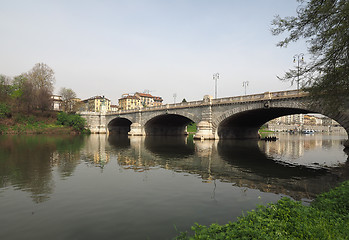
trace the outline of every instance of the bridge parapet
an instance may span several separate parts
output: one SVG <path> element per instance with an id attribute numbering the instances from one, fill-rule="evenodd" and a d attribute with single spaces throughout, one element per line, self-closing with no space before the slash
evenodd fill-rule
<path id="1" fill-rule="evenodd" d="M 257 94 L 240 96 L 213 99 L 210 101 L 206 101 L 202 100 L 198 101 L 193 101 L 181 103 L 169 104 L 157 106 L 138 108 L 139 109 L 122 110 L 106 113 L 112 115 L 120 113 L 133 113 L 143 111 L 141 112 L 153 111 L 157 111 L 167 109 L 173 109 L 188 108 L 200 106 L 213 105 L 230 103 L 249 102 L 265 100 L 275 99 L 304 97 L 308 95 L 308 93 L 303 91 L 295 90 L 288 90 L 290 91 L 267 92 L 261 94 Z"/>

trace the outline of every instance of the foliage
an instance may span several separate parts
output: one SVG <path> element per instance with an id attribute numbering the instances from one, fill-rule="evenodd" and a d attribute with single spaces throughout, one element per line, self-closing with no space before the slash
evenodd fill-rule
<path id="1" fill-rule="evenodd" d="M 192 122 L 194 123 L 190 123 L 187 127 L 187 132 L 196 132 L 197 130 L 196 123 Z"/>
<path id="2" fill-rule="evenodd" d="M 340 186 L 327 193 L 319 195 L 313 203 L 309 206 L 302 205 L 301 202 L 295 201 L 288 198 L 283 198 L 276 203 L 269 204 L 267 207 L 261 206 L 241 217 L 235 222 L 230 222 L 224 225 L 214 224 L 208 227 L 200 225 L 196 223 L 192 228 L 195 233 L 192 237 L 185 233 L 181 233 L 176 239 L 348 239 L 349 233 L 349 181 L 346 181 Z"/>
<path id="3" fill-rule="evenodd" d="M 60 90 L 60 94 L 62 98 L 63 103 L 63 107 L 64 111 L 69 112 L 73 112 L 74 102 L 72 101 L 75 97 L 76 99 L 76 94 L 72 89 L 68 88 L 63 88 Z"/>
<path id="4" fill-rule="evenodd" d="M 9 106 L 5 103 L 0 103 L 0 119 L 2 118 L 9 117 L 11 114 L 11 110 Z"/>
<path id="5" fill-rule="evenodd" d="M 297 16 L 283 18 L 276 16 L 272 23 L 274 27 L 272 30 L 272 35 L 279 35 L 285 32 L 290 34 L 283 40 L 276 44 L 281 47 L 287 47 L 289 43 L 297 41 L 303 37 L 308 45 L 308 50 L 313 59 L 303 69 L 292 70 L 288 71 L 282 79 L 293 81 L 299 77 L 305 81 L 305 88 L 309 91 L 314 102 L 319 101 L 327 106 L 328 109 L 340 107 L 343 102 L 348 100 L 349 80 L 349 17 L 349 1 L 345 0 L 309 0 L 311 1 L 297 0 L 301 4 L 297 9 Z"/>
<path id="6" fill-rule="evenodd" d="M 86 124 L 86 120 L 80 116 L 75 114 L 68 114 L 64 112 L 62 112 L 57 115 L 57 124 L 63 125 L 65 126 L 69 126 L 73 127 L 74 130 L 81 133 L 85 133 L 89 132 L 85 129 Z"/>
<path id="7" fill-rule="evenodd" d="M 8 129 L 9 128 L 5 125 L 0 124 L 0 134 L 6 134 Z"/>
<path id="8" fill-rule="evenodd" d="M 8 101 L 8 99 L 11 93 L 11 87 L 10 83 L 11 79 L 8 77 L 4 75 L 0 75 L 0 101 L 3 102 Z"/>

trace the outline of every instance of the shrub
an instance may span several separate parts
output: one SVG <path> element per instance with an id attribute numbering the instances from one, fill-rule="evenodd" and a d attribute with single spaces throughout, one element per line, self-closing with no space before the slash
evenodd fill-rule
<path id="1" fill-rule="evenodd" d="M 9 106 L 5 103 L 0 103 L 0 118 L 10 117 L 11 115 L 11 110 Z"/>
<path id="2" fill-rule="evenodd" d="M 8 129 L 9 128 L 5 125 L 0 125 L 0 134 L 6 134 Z"/>
<path id="3" fill-rule="evenodd" d="M 246 216 L 241 217 L 235 222 L 230 222 L 224 225 L 214 224 L 210 226 L 203 226 L 196 223 L 192 228 L 195 233 L 192 237 L 185 233 L 181 233 L 176 239 L 348 239 L 349 233 L 349 181 L 346 181 L 340 186 L 326 193 L 319 195 L 313 203 L 309 206 L 302 205 L 301 202 L 294 201 L 288 198 L 283 198 L 276 203 L 269 204 L 267 207 L 261 205 L 255 210 L 248 212 Z"/>
<path id="4" fill-rule="evenodd" d="M 75 114 L 68 114 L 64 112 L 62 112 L 57 115 L 57 124 L 61 125 L 68 126 L 72 127 L 75 131 L 77 131 L 81 133 L 88 133 L 85 128 L 86 122 L 86 120 L 80 116 Z"/>

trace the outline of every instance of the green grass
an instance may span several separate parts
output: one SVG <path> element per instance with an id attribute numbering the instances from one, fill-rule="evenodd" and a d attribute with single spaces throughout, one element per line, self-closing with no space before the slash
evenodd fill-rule
<path id="1" fill-rule="evenodd" d="M 268 206 L 260 206 L 255 210 L 250 211 L 244 216 L 239 217 L 236 222 L 230 222 L 224 225 L 214 224 L 207 226 L 203 226 L 196 223 L 192 228 L 194 233 L 190 235 L 186 232 L 182 232 L 176 239 L 349 239 L 349 181 L 346 181 L 336 188 L 326 193 L 321 194 L 312 202 L 310 206 L 304 206 L 300 202 L 292 200 L 288 198 L 283 198 L 276 203 L 269 204 Z"/>

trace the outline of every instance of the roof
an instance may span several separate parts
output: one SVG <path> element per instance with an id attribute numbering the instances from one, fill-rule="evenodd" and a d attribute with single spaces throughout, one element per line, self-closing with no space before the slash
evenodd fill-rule
<path id="1" fill-rule="evenodd" d="M 103 96 L 96 96 L 89 98 L 85 100 L 82 101 L 85 101 L 90 100 L 101 99 L 105 99 L 109 101 L 111 101 L 109 99 Z"/>
<path id="2" fill-rule="evenodd" d="M 141 97 L 144 97 L 153 98 L 155 97 L 150 94 L 142 93 L 140 93 L 136 92 L 135 95 L 137 95 Z"/>
<path id="3" fill-rule="evenodd" d="M 139 97 L 130 95 L 123 97 L 118 100 L 127 99 L 135 99 L 139 100 Z"/>

